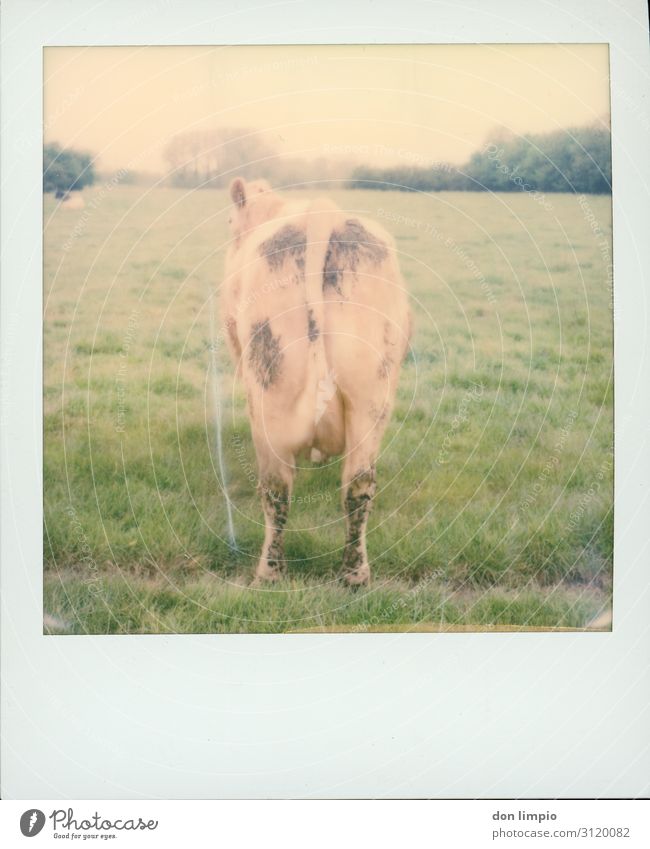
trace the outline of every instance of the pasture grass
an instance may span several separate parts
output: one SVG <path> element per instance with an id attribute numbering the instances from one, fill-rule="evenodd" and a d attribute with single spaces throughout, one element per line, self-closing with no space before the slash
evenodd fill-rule
<path id="1" fill-rule="evenodd" d="M 62 210 L 46 195 L 44 215 L 44 407 L 45 609 L 78 633 L 269 632 L 317 627 L 362 628 L 379 616 L 379 626 L 445 621 L 460 626 L 518 625 L 582 627 L 609 602 L 612 570 L 612 317 L 609 273 L 611 226 L 609 197 L 587 199 L 602 231 L 594 233 L 574 195 L 550 195 L 551 213 L 527 194 L 445 193 L 430 195 L 384 192 L 343 191 L 332 193 L 343 208 L 380 220 L 395 237 L 416 320 L 412 347 L 404 365 L 395 411 L 385 436 L 378 468 L 379 489 L 370 522 L 368 544 L 374 577 L 371 589 L 350 593 L 336 582 L 344 543 L 338 461 L 320 468 L 305 462 L 297 477 L 287 536 L 288 574 L 281 590 L 248 590 L 263 535 L 253 452 L 242 387 L 235 383 L 222 339 L 216 345 L 225 402 L 223 436 L 229 492 L 235 506 L 236 552 L 227 543 L 225 505 L 215 453 L 214 410 L 209 381 L 211 295 L 218 290 L 227 238 L 225 192 L 121 187 L 86 190 L 86 210 Z"/>
<path id="2" fill-rule="evenodd" d="M 543 590 L 531 587 L 516 591 L 494 590 L 489 592 L 457 590 L 437 580 L 414 585 L 390 579 L 363 592 L 352 592 L 337 581 L 313 582 L 301 578 L 285 579 L 270 588 L 252 588 L 245 583 L 228 582 L 210 572 L 199 574 L 177 568 L 159 572 L 108 572 L 91 582 L 78 570 L 67 570 L 46 584 L 46 608 L 49 614 L 48 633 L 56 634 L 249 633 L 274 633 L 326 631 L 369 633 L 398 630 L 413 631 L 465 629 L 469 624 L 478 631 L 513 627 L 513 622 L 525 629 L 588 629 L 602 608 L 602 594 L 589 588 L 571 588 L 561 585 Z"/>

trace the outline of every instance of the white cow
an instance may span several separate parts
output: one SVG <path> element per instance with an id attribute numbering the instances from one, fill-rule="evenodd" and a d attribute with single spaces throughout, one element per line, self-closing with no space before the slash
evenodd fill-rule
<path id="1" fill-rule="evenodd" d="M 344 455 L 342 490 L 347 524 L 342 576 L 351 585 L 366 584 L 370 576 L 365 537 L 368 517 L 376 487 L 375 466 L 383 433 L 392 411 L 401 364 L 409 344 L 410 318 L 408 300 L 391 237 L 378 224 L 342 211 L 326 199 L 299 203 L 286 201 L 263 180 L 247 182 L 238 177 L 229 188 L 234 207 L 230 220 L 232 238 L 226 261 L 226 275 L 222 291 L 221 314 L 234 362 L 245 384 L 265 519 L 265 540 L 256 573 L 257 582 L 279 578 L 284 562 L 283 538 L 297 457 Z"/>

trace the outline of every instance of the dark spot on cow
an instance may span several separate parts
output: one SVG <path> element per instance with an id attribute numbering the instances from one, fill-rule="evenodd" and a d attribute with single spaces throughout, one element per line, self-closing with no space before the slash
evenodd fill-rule
<path id="1" fill-rule="evenodd" d="M 230 315 L 226 322 L 226 327 L 231 346 L 238 358 L 241 356 L 241 351 L 237 334 L 237 328 L 235 320 Z"/>
<path id="2" fill-rule="evenodd" d="M 323 280 L 323 287 L 331 286 L 341 295 L 340 280 L 346 271 L 356 273 L 360 264 L 370 264 L 376 267 L 388 257 L 388 250 L 386 244 L 368 231 L 358 219 L 347 219 L 343 226 L 332 231 L 329 241 L 324 263 Z"/>
<path id="3" fill-rule="evenodd" d="M 381 359 L 377 372 L 379 379 L 387 379 L 395 362 L 394 352 L 390 349 L 397 345 L 393 335 L 394 327 L 391 321 L 385 320 L 383 327 L 383 343 L 385 352 Z"/>
<path id="4" fill-rule="evenodd" d="M 308 317 L 308 337 L 310 342 L 314 342 L 318 339 L 319 333 L 319 329 L 312 309 L 308 307 L 307 319 Z"/>
<path id="5" fill-rule="evenodd" d="M 296 279 L 299 281 L 304 278 L 305 266 L 306 236 L 304 230 L 288 223 L 258 247 L 261 256 L 265 257 L 270 270 L 274 272 L 280 271 L 288 259 L 294 260 L 297 271 Z"/>
<path id="6" fill-rule="evenodd" d="M 265 390 L 277 382 L 281 372 L 282 362 L 284 356 L 280 348 L 280 339 L 273 335 L 268 318 L 261 322 L 255 322 L 251 327 L 251 335 L 248 359 L 258 382 Z"/>
<path id="7" fill-rule="evenodd" d="M 377 372 L 377 376 L 381 379 L 387 379 L 389 375 L 394 362 L 393 358 L 390 353 L 386 353 L 381 359 Z"/>
<path id="8" fill-rule="evenodd" d="M 370 416 L 377 426 L 381 425 L 386 421 L 388 409 L 386 404 L 381 405 L 381 407 L 378 406 L 372 401 L 368 411 Z"/>

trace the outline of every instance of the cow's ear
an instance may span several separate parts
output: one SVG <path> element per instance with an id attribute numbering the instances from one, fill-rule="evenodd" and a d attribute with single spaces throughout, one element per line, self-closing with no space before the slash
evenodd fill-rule
<path id="1" fill-rule="evenodd" d="M 241 178 L 235 178 L 230 185 L 230 195 L 232 200 L 239 209 L 243 208 L 246 203 L 246 193 L 244 180 Z"/>

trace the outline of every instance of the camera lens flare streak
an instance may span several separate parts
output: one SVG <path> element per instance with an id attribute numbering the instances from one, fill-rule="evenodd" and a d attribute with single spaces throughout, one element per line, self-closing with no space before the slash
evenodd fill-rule
<path id="1" fill-rule="evenodd" d="M 234 524 L 232 503 L 228 493 L 226 472 L 223 448 L 222 432 L 223 428 L 222 415 L 222 401 L 219 377 L 219 369 L 217 353 L 215 311 L 214 298 L 211 293 L 209 298 L 210 306 L 210 361 L 209 366 L 211 373 L 211 388 L 214 408 L 215 440 L 219 476 L 226 506 L 227 530 L 228 541 L 232 550 L 237 551 L 237 544 Z"/>

